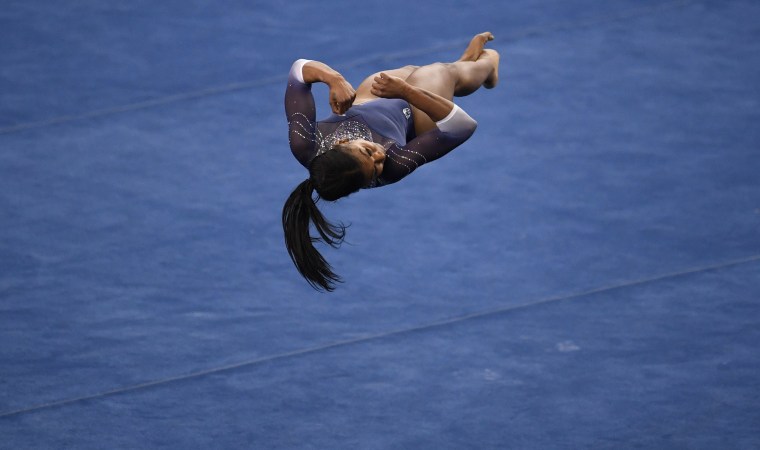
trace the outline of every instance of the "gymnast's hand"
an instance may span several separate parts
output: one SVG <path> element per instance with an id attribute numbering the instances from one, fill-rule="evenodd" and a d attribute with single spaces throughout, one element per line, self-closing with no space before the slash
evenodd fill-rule
<path id="1" fill-rule="evenodd" d="M 397 98 L 404 99 L 406 95 L 409 85 L 403 79 L 385 74 L 380 72 L 379 76 L 376 76 L 371 87 L 371 93 L 379 97 L 386 98 Z"/>
<path id="2" fill-rule="evenodd" d="M 351 107 L 356 96 L 355 90 L 350 83 L 341 76 L 336 78 L 329 83 L 329 100 L 332 111 L 336 114 L 343 114 Z"/>

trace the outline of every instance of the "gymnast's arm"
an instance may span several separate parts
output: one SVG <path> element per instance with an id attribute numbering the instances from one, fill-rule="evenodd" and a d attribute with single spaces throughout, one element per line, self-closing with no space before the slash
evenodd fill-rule
<path id="1" fill-rule="evenodd" d="M 438 159 L 444 156 L 470 138 L 477 127 L 477 122 L 458 106 L 456 104 L 447 116 L 436 122 L 436 127 L 416 137 L 403 146 L 394 145 L 386 151 L 387 158 L 384 169 L 379 179 L 379 185 L 394 183 L 407 176 L 420 166 Z"/>
<path id="2" fill-rule="evenodd" d="M 376 78 L 372 88 L 373 94 L 388 98 L 402 98 L 425 113 L 437 123 L 435 128 L 418 136 L 402 147 L 396 146 L 391 149 L 388 154 L 391 164 L 386 163 L 382 176 L 382 184 L 388 184 L 393 183 L 408 175 L 421 165 L 431 162 L 443 156 L 466 141 L 474 132 L 478 123 L 463 110 L 452 102 L 432 92 L 410 85 L 399 78 L 383 75 Z"/>
<path id="3" fill-rule="evenodd" d="M 303 79 L 305 83 L 323 82 L 329 86 L 329 100 L 332 111 L 336 114 L 344 114 L 351 106 L 356 96 L 355 91 L 351 85 L 345 79 L 341 74 L 322 62 L 316 61 L 309 61 L 304 64 L 302 69 Z"/>
<path id="4" fill-rule="evenodd" d="M 292 153 L 299 162 L 306 167 L 316 150 L 316 112 L 314 99 L 311 92 L 311 85 L 304 82 L 302 68 L 308 60 L 300 59 L 294 62 L 289 73 L 284 103 L 289 132 L 289 142 Z"/>
<path id="5" fill-rule="evenodd" d="M 373 80 L 372 93 L 381 97 L 390 98 L 401 98 L 425 113 L 436 123 L 436 127 L 412 140 L 404 146 L 402 150 L 415 152 L 415 167 L 439 158 L 463 143 L 473 134 L 477 126 L 477 122 L 458 106 L 448 99 L 422 88 L 411 85 L 400 78 L 381 74 Z"/>
<path id="6" fill-rule="evenodd" d="M 301 164 L 307 167 L 316 150 L 316 111 L 314 99 L 311 90 L 311 84 L 315 82 L 325 82 L 330 88 L 330 98 L 334 111 L 345 112 L 351 105 L 355 96 L 353 89 L 338 72 L 319 62 L 303 59 L 296 60 L 290 69 L 285 97 L 285 108 L 289 129 L 289 141 L 292 153 Z"/>

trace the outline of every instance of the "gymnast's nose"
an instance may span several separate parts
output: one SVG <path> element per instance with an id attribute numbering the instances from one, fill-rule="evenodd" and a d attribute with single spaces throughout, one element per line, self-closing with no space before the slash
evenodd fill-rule
<path id="1" fill-rule="evenodd" d="M 386 158 L 385 150 L 383 150 L 377 149 L 373 152 L 372 157 L 375 162 L 383 162 Z"/>
<path id="2" fill-rule="evenodd" d="M 375 143 L 375 148 L 373 154 L 373 158 L 377 161 L 382 161 L 386 158 L 386 153 L 385 149 L 381 144 Z"/>

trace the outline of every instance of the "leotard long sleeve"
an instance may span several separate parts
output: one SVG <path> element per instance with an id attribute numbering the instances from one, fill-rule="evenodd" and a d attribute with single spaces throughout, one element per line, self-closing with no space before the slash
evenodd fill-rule
<path id="1" fill-rule="evenodd" d="M 308 168 L 313 159 L 343 139 L 351 140 L 361 138 L 382 144 L 386 150 L 386 158 L 381 176 L 368 187 L 376 187 L 397 182 L 422 165 L 440 158 L 464 142 L 474 133 L 477 123 L 469 115 L 456 105 L 448 116 L 436 123 L 437 127 L 419 136 L 415 136 L 411 107 L 407 101 L 399 99 L 377 99 L 352 107 L 343 115 L 333 114 L 317 123 L 315 103 L 311 91 L 311 84 L 304 82 L 302 68 L 310 60 L 300 59 L 293 64 L 290 71 L 285 98 L 285 107 L 289 129 L 289 140 L 292 153 L 303 166 Z"/>

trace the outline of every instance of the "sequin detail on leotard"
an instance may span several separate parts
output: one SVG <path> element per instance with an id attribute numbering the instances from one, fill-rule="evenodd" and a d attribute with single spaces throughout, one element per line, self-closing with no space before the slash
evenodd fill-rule
<path id="1" fill-rule="evenodd" d="M 315 142 L 314 137 L 311 137 L 312 131 L 314 125 L 308 118 L 305 114 L 298 112 L 293 114 L 292 120 L 288 121 L 288 125 L 290 132 L 295 133 L 303 139 L 308 141 Z M 309 128 L 298 120 L 296 119 L 302 119 L 306 121 L 306 123 L 310 125 L 310 128 Z M 292 141 L 289 135 L 289 143 L 292 144 Z M 300 129 L 296 128 L 297 125 Z"/>
<path id="2" fill-rule="evenodd" d="M 321 130 L 302 113 L 293 113 L 293 120 L 288 122 L 291 131 L 299 136 L 303 139 L 315 143 L 316 151 L 312 159 L 322 154 L 331 149 L 339 143 L 361 139 L 374 142 L 372 130 L 365 124 L 361 122 L 353 120 L 347 120 L 339 123 L 333 131 L 327 134 L 323 134 Z M 393 142 L 380 143 L 388 150 Z M 308 126 L 303 124 L 301 120 L 305 120 Z M 313 135 L 310 130 L 314 130 Z"/>

